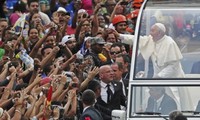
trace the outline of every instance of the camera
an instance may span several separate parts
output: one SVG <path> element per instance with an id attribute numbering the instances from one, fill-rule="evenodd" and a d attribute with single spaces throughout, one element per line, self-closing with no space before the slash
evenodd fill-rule
<path id="1" fill-rule="evenodd" d="M 14 61 L 12 61 L 12 62 L 8 64 L 8 68 L 12 67 L 13 65 L 15 68 L 20 64 L 18 62 Z"/>
<path id="2" fill-rule="evenodd" d="M 87 37 L 91 36 L 91 33 L 90 32 L 86 32 L 85 35 L 85 37 Z"/>
<path id="3" fill-rule="evenodd" d="M 62 73 L 68 77 L 72 77 L 74 73 L 69 71 L 64 72 Z"/>
<path id="4" fill-rule="evenodd" d="M 12 67 L 13 65 L 14 64 L 10 63 L 8 64 L 8 68 Z"/>
<path id="5" fill-rule="evenodd" d="M 72 86 L 74 88 L 78 87 L 78 84 L 76 83 L 72 83 L 71 87 Z"/>

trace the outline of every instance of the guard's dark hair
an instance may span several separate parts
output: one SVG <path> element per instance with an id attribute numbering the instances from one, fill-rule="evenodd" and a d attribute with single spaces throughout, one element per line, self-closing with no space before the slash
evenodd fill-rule
<path id="1" fill-rule="evenodd" d="M 176 117 L 175 120 L 187 120 L 187 117 L 183 115 L 180 115 Z"/>
<path id="2" fill-rule="evenodd" d="M 100 82 L 96 80 L 93 80 L 89 82 L 88 85 L 87 89 L 89 89 L 95 92 L 96 92 L 97 89 L 101 87 L 100 84 Z"/>
<path id="3" fill-rule="evenodd" d="M 129 56 L 124 54 L 121 54 L 116 57 L 118 58 L 122 57 L 125 63 L 130 63 L 131 61 Z"/>
<path id="4" fill-rule="evenodd" d="M 95 102 L 95 94 L 92 90 L 88 89 L 84 91 L 82 95 L 82 102 L 86 105 L 93 105 Z"/>
<path id="5" fill-rule="evenodd" d="M 124 67 L 123 66 L 121 62 L 114 62 L 116 63 L 112 63 L 111 65 L 115 65 L 116 64 L 117 65 L 119 70 L 123 70 Z"/>

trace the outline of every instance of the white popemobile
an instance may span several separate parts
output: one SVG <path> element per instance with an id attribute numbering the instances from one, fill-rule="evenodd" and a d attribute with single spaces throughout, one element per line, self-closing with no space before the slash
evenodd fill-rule
<path id="1" fill-rule="evenodd" d="M 200 0 L 145 0 L 142 5 L 138 17 L 135 31 L 135 35 L 126 35 L 120 34 L 122 42 L 133 46 L 132 58 L 130 72 L 129 87 L 129 91 L 126 111 L 122 110 L 112 110 L 112 120 L 169 120 L 169 114 L 174 111 L 181 111 L 186 116 L 188 120 L 200 120 L 200 7 Z"/>

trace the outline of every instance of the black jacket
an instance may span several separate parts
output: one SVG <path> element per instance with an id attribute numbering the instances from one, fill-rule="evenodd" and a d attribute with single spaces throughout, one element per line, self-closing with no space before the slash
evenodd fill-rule
<path id="1" fill-rule="evenodd" d="M 101 112 L 104 119 L 105 120 L 111 120 L 111 116 L 112 110 L 118 110 L 122 109 L 120 108 L 121 104 L 122 106 L 126 106 L 125 101 L 126 101 L 126 97 L 123 95 L 122 84 L 123 83 L 117 82 L 112 82 L 112 83 L 114 87 L 114 93 L 112 97 L 110 102 L 108 103 L 104 102 L 101 98 L 102 97 L 97 98 L 97 100 L 96 105 L 95 105 L 97 109 Z"/>
<path id="2" fill-rule="evenodd" d="M 84 111 L 80 117 L 80 119 L 78 120 L 103 120 L 103 119 L 100 112 L 96 109 L 93 107 L 91 106 L 89 107 Z"/>

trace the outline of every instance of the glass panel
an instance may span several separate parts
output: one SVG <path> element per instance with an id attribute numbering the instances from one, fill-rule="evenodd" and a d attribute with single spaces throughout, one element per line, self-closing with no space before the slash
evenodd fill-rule
<path id="1" fill-rule="evenodd" d="M 200 94 L 194 91 L 200 91 L 200 87 L 198 86 L 132 86 L 132 93 L 135 93 L 130 97 L 132 97 L 130 102 L 131 108 L 131 116 L 134 117 L 147 115 L 155 115 L 168 116 L 172 111 L 177 110 L 187 112 L 189 116 L 192 115 L 196 114 L 200 112 Z"/>
<path id="2" fill-rule="evenodd" d="M 146 7 L 143 12 L 140 26 L 138 35 L 141 38 L 138 38 L 139 42 L 137 47 L 138 51 L 136 59 L 135 72 L 134 76 L 137 80 L 137 78 L 185 78 L 200 78 L 200 9 L 192 8 L 180 8 L 182 7 L 174 8 L 166 8 L 167 4 L 165 7 L 161 9 L 150 7 Z M 167 33 L 163 38 L 163 32 Z M 162 23 L 164 26 L 163 28 Z"/>

